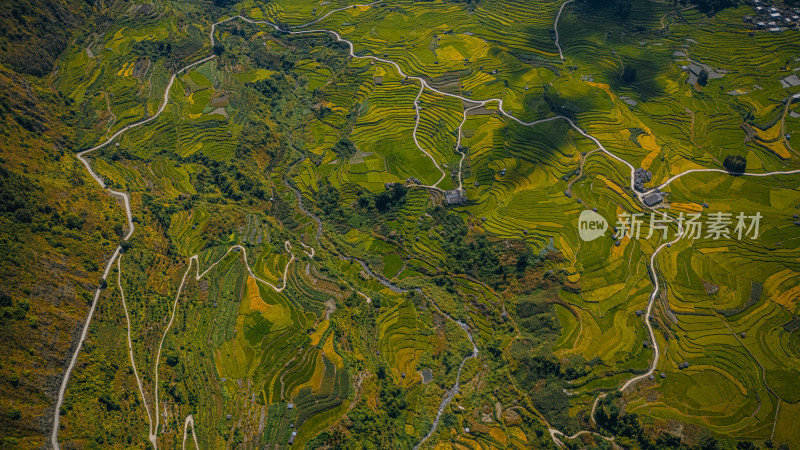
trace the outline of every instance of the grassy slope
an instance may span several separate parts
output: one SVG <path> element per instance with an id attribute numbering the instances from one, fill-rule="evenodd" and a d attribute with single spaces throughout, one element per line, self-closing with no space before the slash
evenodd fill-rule
<path id="1" fill-rule="evenodd" d="M 0 78 L 3 113 L 3 138 L 0 144 L 3 172 L 2 252 L 3 295 L 11 297 L 2 306 L 3 324 L 0 328 L 0 340 L 5 353 L 0 381 L 2 408 L 0 423 L 6 444 L 32 448 L 42 445 L 50 422 L 51 406 L 72 346 L 86 314 L 105 262 L 120 239 L 124 217 L 119 205 L 102 192 L 71 153 L 74 133 L 68 126 L 73 120 L 69 106 L 41 80 L 21 76 L 5 68 L 0 68 Z"/>

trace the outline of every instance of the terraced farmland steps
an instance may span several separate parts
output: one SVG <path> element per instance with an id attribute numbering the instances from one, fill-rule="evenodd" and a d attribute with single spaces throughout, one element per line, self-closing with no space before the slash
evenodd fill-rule
<path id="1" fill-rule="evenodd" d="M 283 178 L 284 183 L 286 187 L 293 191 L 297 201 L 298 209 L 305 215 L 313 220 L 316 225 L 315 238 L 319 246 L 320 244 L 320 239 L 322 232 L 322 222 L 320 218 L 305 207 L 301 191 L 292 183 L 291 178 L 287 176 Z M 300 158 L 287 169 L 286 173 L 290 174 L 293 168 L 302 162 L 307 158 L 304 156 Z"/>
<path id="2" fill-rule="evenodd" d="M 416 132 L 419 122 L 419 109 L 418 100 L 425 88 L 442 95 L 460 99 L 465 102 L 475 104 L 479 107 L 495 101 L 498 103 L 498 110 L 506 117 L 526 126 L 535 126 L 539 124 L 555 120 L 564 120 L 580 134 L 594 142 L 601 151 L 613 159 L 627 166 L 630 170 L 630 191 L 634 193 L 640 204 L 645 204 L 642 200 L 643 193 L 634 190 L 634 166 L 629 162 L 606 149 L 599 140 L 579 127 L 570 119 L 564 116 L 556 116 L 529 122 L 525 122 L 504 110 L 502 99 L 475 100 L 442 91 L 430 86 L 424 78 L 406 75 L 399 64 L 393 61 L 373 56 L 359 56 L 354 53 L 354 47 L 352 42 L 341 37 L 337 32 L 328 30 L 307 30 L 299 32 L 280 30 L 295 34 L 318 32 L 324 32 L 332 34 L 339 41 L 349 45 L 351 58 L 367 58 L 394 66 L 400 75 L 420 82 L 420 91 L 415 100 L 416 120 L 413 137 L 416 144 L 426 155 L 431 156 L 419 144 L 416 138 Z M 631 378 L 618 389 L 622 391 L 639 381 L 648 377 L 655 372 L 659 357 L 658 345 L 649 318 L 656 298 L 660 289 L 656 267 L 656 259 L 660 251 L 674 243 L 682 237 L 682 226 L 674 221 L 679 227 L 678 237 L 671 242 L 663 243 L 651 254 L 649 269 L 654 286 L 649 299 L 645 321 L 654 350 L 654 357 L 647 372 L 641 375 Z M 583 430 L 572 436 L 568 436 L 549 426 L 550 435 L 559 446 L 563 446 L 557 435 L 564 436 L 571 439 L 585 433 L 591 433 L 608 440 L 614 439 L 589 431 Z M 728 171 L 720 169 L 690 169 L 672 177 L 659 187 L 664 188 L 676 179 L 693 172 L 716 172 L 730 175 Z M 782 171 L 743 175 L 760 177 L 778 175 L 798 174 L 800 170 Z M 554 27 L 556 38 L 556 42 L 562 61 L 564 58 L 558 38 L 557 24 L 563 9 L 571 0 L 561 5 Z M 242 17 L 243 20 L 253 23 L 265 23 L 280 31 L 278 26 L 265 21 L 253 21 Z M 459 187 L 461 187 L 461 164 L 464 154 L 459 163 Z M 464 111 L 464 118 L 459 128 L 460 129 L 466 119 L 469 108 Z M 436 189 L 442 178 L 433 185 L 429 186 L 422 186 Z M 597 402 L 602 397 L 598 397 L 594 402 L 592 410 L 594 412 Z M 368 266 L 362 260 L 361 265 L 368 270 Z M 438 169 L 442 169 L 434 162 Z M 446 406 L 445 399 L 442 404 Z M 796 94 L 793 99 L 800 95 Z"/>
<path id="3" fill-rule="evenodd" d="M 279 31 L 291 34 L 326 33 L 333 35 L 337 40 L 348 45 L 351 58 L 368 59 L 391 65 L 396 69 L 399 75 L 420 83 L 420 91 L 414 101 L 416 120 L 413 135 L 416 146 L 429 157 L 443 175 L 434 185 L 419 185 L 422 187 L 439 190 L 438 185 L 444 179 L 445 173 L 431 155 L 421 147 L 415 135 L 419 125 L 419 98 L 426 89 L 444 96 L 459 99 L 464 102 L 476 105 L 465 109 L 463 118 L 459 128 L 463 127 L 469 110 L 497 102 L 501 114 L 521 125 L 529 127 L 556 120 L 564 120 L 578 133 L 594 142 L 603 153 L 628 167 L 630 171 L 630 192 L 634 193 L 640 204 L 644 204 L 642 200 L 643 194 L 634 189 L 634 176 L 635 167 L 629 162 L 606 149 L 600 141 L 576 125 L 570 118 L 563 116 L 555 116 L 526 123 L 503 109 L 503 100 L 496 98 L 477 100 L 439 90 L 433 87 L 423 77 L 407 75 L 397 62 L 369 55 L 365 56 L 355 55 L 353 43 L 332 30 L 319 29 L 295 31 L 282 29 L 277 25 L 267 21 L 254 20 L 237 15 L 218 23 L 237 18 L 253 24 L 265 24 Z M 648 371 L 644 374 L 631 378 L 618 389 L 623 390 L 654 373 L 657 366 L 659 355 L 658 347 L 649 317 L 660 288 L 656 271 L 655 259 L 660 251 L 680 239 L 682 231 L 679 223 L 679 235 L 674 241 L 661 244 L 651 256 L 649 268 L 654 285 L 649 299 L 645 321 L 654 349 L 654 357 Z M 582 430 L 572 436 L 568 436 L 548 425 L 551 436 L 558 446 L 565 446 L 556 436 L 563 436 L 569 439 L 588 433 L 613 441 L 613 439 L 591 431 Z M 693 172 L 714 172 L 729 174 L 725 169 L 691 169 L 671 177 L 658 188 L 664 188 L 676 179 Z M 364 261 L 350 258 L 359 262 L 365 270 L 386 286 L 396 292 L 405 292 L 384 278 L 375 275 Z M 434 432 L 440 414 L 455 393 L 458 383 L 458 379 L 455 387 L 448 392 L 442 402 L 434 427 L 418 446 Z M 800 170 L 770 172 L 757 174 L 747 173 L 742 175 L 763 177 L 777 175 L 798 174 Z M 558 38 L 557 24 L 564 7 L 573 0 L 569 0 L 561 6 L 554 25 L 557 46 L 562 60 L 563 54 Z M 346 7 L 331 11 L 319 19 L 293 28 L 302 28 L 317 23 L 332 14 L 350 8 Z M 464 153 L 459 162 L 459 187 L 462 187 L 461 170 Z M 597 402 L 603 397 L 598 397 L 593 405 L 594 412 Z M 374 2 L 369 4 L 356 6 L 371 6 L 379 2 Z M 798 98 L 799 93 L 791 98 Z"/>
<path id="4" fill-rule="evenodd" d="M 168 333 L 173 323 L 177 311 L 178 301 L 186 284 L 188 276 L 193 265 L 196 264 L 196 269 L 195 280 L 199 281 L 229 255 L 233 251 L 241 252 L 243 261 L 249 275 L 257 281 L 270 287 L 276 292 L 282 292 L 286 287 L 288 280 L 288 272 L 290 264 L 295 261 L 295 257 L 291 250 L 291 245 L 289 241 L 285 241 L 284 246 L 287 251 L 291 254 L 290 260 L 286 263 L 283 275 L 281 279 L 283 285 L 279 287 L 257 276 L 253 271 L 249 264 L 245 246 L 237 245 L 231 246 L 217 261 L 212 264 L 204 271 L 200 274 L 200 264 L 199 255 L 196 254 L 189 258 L 188 266 L 180 284 L 173 304 L 171 316 L 162 336 L 156 355 L 154 374 L 154 389 L 155 393 L 154 408 L 156 420 L 154 426 L 149 434 L 149 440 L 157 450 L 157 439 L 159 423 L 158 404 L 159 406 L 158 396 L 159 364 L 162 348 Z"/>
<path id="5" fill-rule="evenodd" d="M 280 26 L 265 20 L 254 20 L 239 15 L 235 15 L 216 23 L 214 26 L 237 18 L 249 23 L 267 25 L 278 31 L 293 35 L 316 33 L 327 33 L 333 35 L 339 42 L 343 42 L 349 46 L 349 57 L 356 59 L 368 59 L 393 66 L 401 77 L 416 81 L 420 84 L 420 91 L 417 95 L 414 102 L 416 117 L 414 130 L 412 136 L 417 147 L 430 158 L 442 175 L 438 181 L 432 185 L 418 185 L 422 187 L 442 191 L 438 186 L 446 175 L 431 154 L 421 147 L 416 135 L 420 120 L 419 99 L 425 89 L 444 96 L 461 100 L 463 102 L 476 105 L 467 109 L 473 109 L 486 106 L 491 103 L 497 102 L 500 113 L 504 116 L 516 122 L 521 125 L 530 127 L 556 120 L 564 120 L 580 134 L 591 140 L 605 153 L 612 158 L 628 166 L 631 172 L 631 189 L 633 193 L 633 175 L 635 168 L 630 163 L 614 154 L 605 148 L 600 141 L 576 125 L 572 120 L 565 116 L 555 116 L 530 122 L 524 122 L 503 108 L 503 100 L 499 98 L 492 98 L 481 100 L 472 99 L 464 96 L 443 91 L 432 86 L 423 77 L 406 74 L 396 61 L 369 55 L 362 56 L 355 54 L 353 42 L 343 38 L 338 32 L 324 29 L 317 29 L 294 31 L 280 28 Z M 374 2 L 366 5 L 353 5 L 350 7 L 368 7 L 380 2 Z M 303 28 L 320 20 L 319 19 L 304 25 L 300 25 L 293 28 Z M 326 17 L 334 12 L 349 9 L 341 8 L 327 13 Z M 461 162 L 459 168 L 459 181 L 461 178 Z M 641 202 L 641 194 L 637 192 L 637 195 Z"/>
<path id="6" fill-rule="evenodd" d="M 445 393 L 439 407 L 431 429 L 427 435 L 415 446 L 415 450 L 419 448 L 437 429 L 439 420 L 445 409 L 452 399 L 459 391 L 461 373 L 464 365 L 468 359 L 477 357 L 479 351 L 473 340 L 469 326 L 462 322 L 453 318 L 444 312 L 434 303 L 438 311 L 446 317 L 459 325 L 467 334 L 469 340 L 473 347 L 472 353 L 464 358 L 460 364 L 456 380 L 454 386 Z M 341 259 L 358 262 L 366 272 L 384 286 L 396 293 L 406 293 L 409 289 L 402 288 L 392 283 L 387 279 L 373 272 L 367 263 L 359 258 L 342 256 L 340 255 Z M 316 238 L 319 245 L 319 239 L 322 232 L 322 226 L 321 219 L 305 208 L 302 201 L 302 194 L 286 177 L 283 182 L 294 192 L 298 202 L 299 209 L 306 215 L 314 219 L 317 224 Z M 368 303 L 372 300 L 360 291 L 355 291 L 360 295 L 366 298 Z M 291 168 L 306 159 L 303 157 L 293 164 Z M 414 291 L 422 292 L 419 288 Z M 186 438 L 184 429 L 184 443 Z M 466 110 L 463 117 L 466 119 Z"/>
<path id="7" fill-rule="evenodd" d="M 459 392 L 460 384 L 460 378 L 463 367 L 468 359 L 477 357 L 479 351 L 473 340 L 472 334 L 468 325 L 460 321 L 453 318 L 449 315 L 441 310 L 435 303 L 433 303 L 437 310 L 444 316 L 458 324 L 467 334 L 469 340 L 473 347 L 472 353 L 464 358 L 460 364 L 455 384 L 452 388 L 447 391 L 443 397 L 439 407 L 431 429 L 428 433 L 414 448 L 417 449 L 436 431 L 441 416 L 447 406 L 455 395 Z M 405 293 L 410 290 L 402 288 L 392 283 L 387 279 L 373 272 L 367 263 L 359 258 L 340 256 L 343 259 L 358 262 L 366 272 L 384 286 L 396 293 Z M 320 218 L 305 208 L 302 201 L 302 193 L 287 178 L 284 178 L 285 185 L 293 191 L 297 199 L 299 209 L 306 215 L 314 219 L 317 225 L 316 238 L 319 245 L 319 241 L 322 231 L 322 224 Z M 292 164 L 287 173 L 298 164 L 305 160 L 304 156 Z M 366 298 L 368 302 L 372 302 L 370 298 L 358 290 L 358 294 Z M 186 437 L 186 430 L 184 430 L 184 444 Z M 464 120 L 466 120 L 467 109 L 464 114 Z M 419 289 L 415 289 L 416 292 L 423 292 Z"/>
<path id="8" fill-rule="evenodd" d="M 91 176 L 99 185 L 113 196 L 122 200 L 125 209 L 128 228 L 126 233 L 123 237 L 123 242 L 129 240 L 135 229 L 131 211 L 129 193 L 110 189 L 103 180 L 92 168 L 86 155 L 104 147 L 129 130 L 153 121 L 164 111 L 168 102 L 169 92 L 177 76 L 190 68 L 215 58 L 215 54 L 190 64 L 172 75 L 166 87 L 161 105 L 155 114 L 138 122 L 126 126 L 119 130 L 99 145 L 81 152 L 76 155 Z M 88 328 L 93 316 L 102 289 L 100 285 L 96 290 L 79 339 L 74 349 L 69 363 L 66 369 L 58 392 L 53 415 L 54 419 L 51 435 L 51 444 L 54 449 L 59 449 L 58 436 L 60 421 L 60 410 L 63 405 L 64 397 L 70 376 L 77 362 L 78 356 L 88 333 Z M 122 248 L 120 244 L 112 254 L 107 263 L 101 279 L 104 284 L 114 262 L 122 253 Z"/>
<path id="9" fill-rule="evenodd" d="M 369 59 L 394 66 L 400 75 L 419 82 L 420 86 L 420 91 L 415 102 L 415 108 L 417 116 L 414 132 L 414 139 L 417 146 L 422 152 L 429 156 L 434 164 L 442 173 L 442 177 L 433 185 L 421 185 L 421 187 L 439 190 L 438 185 L 444 178 L 446 174 L 441 168 L 430 153 L 422 148 L 416 138 L 416 130 L 419 124 L 419 109 L 418 100 L 424 90 L 428 89 L 441 95 L 459 99 L 464 102 L 473 104 L 477 107 L 485 106 L 490 103 L 497 102 L 499 113 L 523 126 L 532 126 L 556 120 L 564 120 L 581 135 L 593 141 L 603 153 L 627 166 L 631 172 L 630 182 L 632 190 L 641 204 L 642 194 L 633 190 L 633 178 L 634 167 L 630 163 L 606 149 L 599 140 L 580 128 L 570 119 L 564 116 L 555 116 L 530 122 L 525 122 L 517 118 L 512 114 L 504 110 L 502 99 L 493 98 L 482 100 L 475 100 L 442 91 L 433 87 L 423 77 L 406 75 L 397 62 L 373 56 L 359 56 L 354 53 L 354 47 L 352 42 L 341 37 L 337 32 L 330 30 L 318 29 L 294 31 L 281 29 L 278 25 L 265 21 L 253 20 L 239 15 L 235 15 L 212 24 L 209 36 L 212 48 L 215 42 L 214 35 L 217 26 L 234 19 L 239 19 L 252 24 L 265 24 L 279 31 L 291 34 L 327 33 L 331 34 L 340 42 L 345 42 L 349 47 L 349 53 L 352 58 Z M 132 218 L 129 196 L 127 192 L 118 191 L 108 188 L 103 180 L 92 168 L 86 155 L 106 146 L 130 129 L 144 125 L 156 119 L 165 110 L 169 97 L 169 92 L 177 76 L 189 69 L 215 58 L 215 54 L 189 64 L 171 76 L 164 93 L 162 103 L 155 114 L 142 120 L 126 126 L 119 130 L 99 145 L 81 152 L 77 156 L 89 173 L 101 187 L 112 195 L 121 199 L 125 208 L 128 229 L 122 241 L 126 241 L 132 236 L 135 227 Z M 76 364 L 79 353 L 85 339 L 102 287 L 98 287 L 96 291 L 80 336 L 62 380 L 54 410 L 53 428 L 51 434 L 51 444 L 55 449 L 59 449 L 58 437 L 60 409 L 63 404 L 64 396 L 70 375 Z M 620 389 L 624 390 L 632 384 L 655 371 L 658 358 L 658 351 L 653 332 L 649 320 L 649 315 L 658 291 L 657 277 L 655 273 L 655 258 L 660 250 L 669 244 L 664 242 L 651 256 L 651 268 L 655 285 L 648 304 L 648 313 L 644 318 L 654 345 L 655 356 L 648 373 L 628 380 Z M 374 2 L 366 5 L 353 5 L 333 10 L 318 19 L 294 28 L 303 28 L 319 22 L 334 13 L 355 7 L 370 6 L 380 2 Z M 102 277 L 104 283 L 115 260 L 121 255 L 122 247 L 118 246 L 106 264 Z M 696 172 L 712 172 L 729 173 L 720 169 L 692 169 L 676 175 L 659 187 L 664 187 L 676 179 L 689 173 Z M 762 176 L 783 175 L 800 173 L 800 170 L 780 172 L 771 172 L 756 174 L 748 173 L 742 174 L 749 176 Z M 563 445 L 555 436 L 564 434 L 557 430 L 550 428 L 551 435 L 557 444 Z M 181 288 L 185 281 L 193 261 L 199 262 L 198 256 L 194 255 L 190 260 Z M 156 446 L 157 441 L 153 435 L 157 433 L 158 423 L 158 416 L 156 407 L 156 428 L 155 433 L 151 433 L 151 442 Z M 560 9 L 554 27 L 557 36 L 557 22 L 568 0 Z M 394 286 L 389 281 L 376 276 L 386 287 Z M 318 224 L 317 238 L 321 230 L 321 222 L 314 216 Z M 284 272 L 282 289 L 286 284 L 286 279 L 288 272 Z M 466 119 L 466 114 L 472 107 L 465 109 L 462 124 Z M 461 161 L 459 167 L 459 185 L 461 185 Z M 229 249 L 227 254 L 235 248 L 245 250 L 240 246 L 234 246 Z M 563 58 L 563 53 L 558 43 L 559 55 Z M 286 267 L 287 271 L 289 264 L 295 259 L 293 255 Z M 473 353 L 477 356 L 477 349 L 473 344 Z M 257 279 L 266 283 L 277 290 L 275 286 L 263 280 Z M 365 263 L 361 260 L 362 266 L 369 270 Z M 800 94 L 795 94 L 792 99 L 799 98 Z M 157 383 L 156 385 L 156 404 L 157 406 Z M 286 245 L 288 250 L 290 245 L 287 240 Z M 466 327 L 460 321 L 459 326 Z M 471 340 L 470 332 L 465 328 Z M 248 264 L 248 271 L 253 275 Z M 186 425 L 190 424 L 188 416 Z M 194 431 L 193 419 L 191 424 Z M 178 305 L 176 296 L 175 305 Z M 246 254 L 245 263 L 247 264 Z"/>

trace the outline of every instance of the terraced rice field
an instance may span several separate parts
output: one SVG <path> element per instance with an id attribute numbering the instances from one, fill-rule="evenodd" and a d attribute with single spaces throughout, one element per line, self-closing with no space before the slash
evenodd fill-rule
<path id="1" fill-rule="evenodd" d="M 376 446 L 552 448 L 562 443 L 597 448 L 613 431 L 594 420 L 599 397 L 612 395 L 632 377 L 654 371 L 613 400 L 628 414 L 638 413 L 647 440 L 667 433 L 691 447 L 707 435 L 732 446 L 739 441 L 797 444 L 800 359 L 798 312 L 800 262 L 800 176 L 751 177 L 715 172 L 680 173 L 699 168 L 721 169 L 726 155 L 746 156 L 748 173 L 798 170 L 798 155 L 784 136 L 798 131 L 797 108 L 778 80 L 799 67 L 797 31 L 749 34 L 740 18 L 750 7 L 729 8 L 711 16 L 664 2 L 632 1 L 627 22 L 613 8 L 568 2 L 557 24 L 564 62 L 554 41 L 554 21 L 563 3 L 492 0 L 470 3 L 398 1 L 354 6 L 349 1 L 247 1 L 210 20 L 200 5 L 158 6 L 162 14 L 116 24 L 95 41 L 96 54 L 70 47 L 52 81 L 88 115 L 77 120 L 76 145 L 87 149 L 128 125 L 158 113 L 162 95 L 168 102 L 157 118 L 124 134 L 90 156 L 91 166 L 107 186 L 129 193 L 136 231 L 126 249 L 121 281 L 130 313 L 131 351 L 143 380 L 136 397 L 136 381 L 122 368 L 118 291 L 106 288 L 86 346 L 66 395 L 61 434 L 63 445 L 87 446 L 94 437 L 78 428 L 84 422 L 103 430 L 103 443 L 137 446 L 155 438 L 163 448 L 181 445 L 183 422 L 190 413 L 202 447 L 249 448 L 266 445 L 322 447 L 369 442 Z M 579 236 L 579 215 L 594 208 L 613 228 L 620 213 L 650 213 L 633 191 L 630 166 L 653 172 L 647 188 L 660 186 L 666 194 L 665 214 L 761 214 L 759 239 L 683 239 L 666 246 L 660 231 L 640 240 L 610 234 L 589 242 Z M 177 75 L 165 96 L 166 84 L 182 65 L 210 55 L 210 23 L 235 13 L 279 25 L 280 30 L 236 18 L 216 26 L 217 56 Z M 157 377 L 162 408 L 160 428 L 144 434 L 143 406 L 155 404 Z M 702 87 L 681 67 L 700 62 L 719 74 Z M 467 201 L 448 206 L 442 192 L 463 185 Z M 169 57 L 155 54 L 158 43 L 183 34 Z M 619 435 L 620 446 L 645 447 L 631 435 Z M 348 46 L 317 29 L 334 31 L 353 45 L 353 59 Z M 99 392 L 111 399 L 105 404 L 84 402 Z M 635 68 L 634 80 L 623 80 L 624 68 Z M 125 424 L 104 424 L 120 413 Z M 125 426 L 136 430 L 126 442 Z"/>

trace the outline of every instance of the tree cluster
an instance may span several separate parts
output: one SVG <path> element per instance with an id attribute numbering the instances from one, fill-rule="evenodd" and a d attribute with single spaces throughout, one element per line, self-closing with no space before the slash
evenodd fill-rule
<path id="1" fill-rule="evenodd" d="M 747 163 L 745 156 L 739 155 L 729 155 L 724 158 L 723 165 L 731 174 L 741 174 L 745 172 Z"/>

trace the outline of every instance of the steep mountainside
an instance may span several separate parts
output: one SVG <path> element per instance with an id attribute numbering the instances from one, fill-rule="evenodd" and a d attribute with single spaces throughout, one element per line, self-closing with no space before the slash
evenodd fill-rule
<path id="1" fill-rule="evenodd" d="M 74 155 L 74 125 L 76 118 L 72 102 L 53 89 L 46 78 L 32 76 L 48 74 L 60 52 L 65 48 L 75 26 L 85 20 L 89 7 L 83 1 L 3 2 L 0 53 L 5 65 L 0 65 L 0 247 L 0 315 L 0 347 L 3 351 L 0 385 L 0 431 L 7 445 L 29 448 L 42 446 L 52 420 L 50 412 L 70 349 L 74 344 L 102 268 L 100 264 L 113 250 L 122 232 L 123 212 L 90 178 Z"/>

